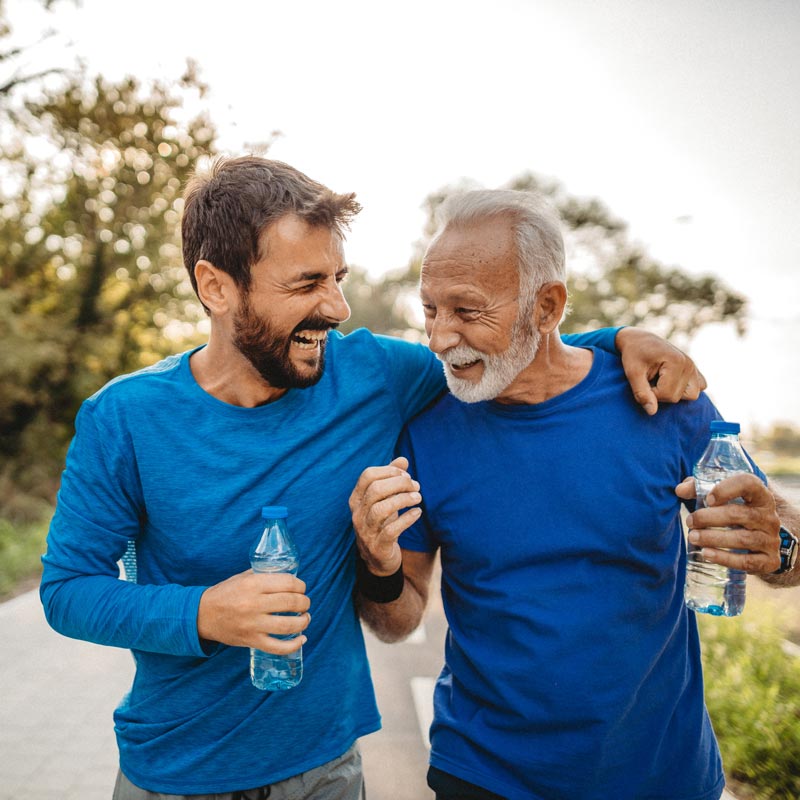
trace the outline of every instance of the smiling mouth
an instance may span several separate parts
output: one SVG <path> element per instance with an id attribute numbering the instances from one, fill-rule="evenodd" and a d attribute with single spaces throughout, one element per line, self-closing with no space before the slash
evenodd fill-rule
<path id="1" fill-rule="evenodd" d="M 321 347 L 322 342 L 326 339 L 328 330 L 301 330 L 291 336 L 291 341 L 298 349 L 307 350 L 314 350 Z"/>
<path id="2" fill-rule="evenodd" d="M 448 362 L 449 368 L 454 372 L 463 371 L 475 366 L 480 363 L 481 363 L 481 359 L 476 359 L 469 362 L 460 363 L 456 363 Z"/>

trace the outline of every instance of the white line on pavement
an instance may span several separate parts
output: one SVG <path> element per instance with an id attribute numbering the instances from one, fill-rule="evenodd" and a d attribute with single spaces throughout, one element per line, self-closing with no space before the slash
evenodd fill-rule
<path id="1" fill-rule="evenodd" d="M 430 727 L 433 717 L 433 692 L 436 681 L 436 678 L 427 677 L 413 677 L 410 682 L 416 712 L 422 738 L 426 748 L 430 749 L 429 732 Z"/>

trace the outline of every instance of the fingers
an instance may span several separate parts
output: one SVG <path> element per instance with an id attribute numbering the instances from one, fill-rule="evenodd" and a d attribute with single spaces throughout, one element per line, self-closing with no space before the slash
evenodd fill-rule
<path id="1" fill-rule="evenodd" d="M 767 574 L 775 571 L 780 565 L 780 557 L 778 552 L 779 538 L 765 531 L 742 528 L 727 529 L 705 528 L 700 530 L 691 530 L 688 537 L 690 542 L 702 548 L 701 553 L 706 561 L 753 574 Z"/>
<path id="2" fill-rule="evenodd" d="M 707 387 L 707 383 L 705 378 L 690 358 L 676 348 L 674 353 L 664 359 L 658 370 L 658 379 L 654 391 L 659 401 L 666 402 L 677 402 L 681 400 L 696 400 Z"/>
<path id="3" fill-rule="evenodd" d="M 389 465 L 372 467 L 366 469 L 362 472 L 349 500 L 351 511 L 354 511 L 359 504 L 363 502 L 364 496 L 367 491 L 375 482 L 395 477 L 407 476 L 408 460 L 403 457 L 397 457 Z"/>
<path id="4" fill-rule="evenodd" d="M 756 476 L 752 474 L 741 473 L 732 475 L 718 483 L 709 494 L 706 499 L 708 506 L 719 506 L 737 498 L 742 498 L 748 506 L 763 508 L 775 511 L 775 500 L 767 486 Z"/>
<path id="5" fill-rule="evenodd" d="M 658 400 L 651 386 L 646 365 L 642 363 L 635 366 L 627 366 L 623 363 L 624 369 L 636 402 L 640 404 L 648 415 L 653 415 L 657 412 L 658 406 Z"/>
<path id="6" fill-rule="evenodd" d="M 695 499 L 696 495 L 696 491 L 693 477 L 688 477 L 675 487 L 675 494 L 679 497 L 685 500 Z"/>
<path id="7" fill-rule="evenodd" d="M 708 507 L 697 510 L 687 517 L 689 543 L 703 548 L 702 556 L 710 562 L 752 573 L 771 573 L 780 566 L 780 539 L 779 532 L 780 524 L 772 492 L 754 475 L 742 474 L 732 476 L 720 482 L 706 498 Z M 737 498 L 742 498 L 743 502 L 730 502 Z"/>
<path id="8" fill-rule="evenodd" d="M 408 461 L 402 457 L 393 460 L 389 465 L 369 468 L 362 473 L 349 501 L 360 554 L 372 572 L 377 575 L 386 575 L 394 573 L 403 561 L 397 541 L 401 534 L 419 518 L 421 513 L 417 506 L 422 500 L 419 483 L 407 473 Z"/>
<path id="9" fill-rule="evenodd" d="M 297 636 L 287 639 L 280 639 L 265 635 L 261 635 L 256 638 L 251 646 L 261 651 L 278 655 L 288 655 L 300 649 L 307 640 L 306 636 Z"/>
<path id="10" fill-rule="evenodd" d="M 197 619 L 197 628 L 200 638 L 235 646 L 261 647 L 257 642 L 272 633 L 279 635 L 296 634 L 305 629 L 309 623 L 310 600 L 305 593 L 306 583 L 292 575 L 284 573 L 258 573 L 248 570 L 206 589 L 201 596 Z"/>

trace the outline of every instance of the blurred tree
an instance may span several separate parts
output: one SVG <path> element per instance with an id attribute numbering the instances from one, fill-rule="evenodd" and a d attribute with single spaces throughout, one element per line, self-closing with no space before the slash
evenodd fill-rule
<path id="1" fill-rule="evenodd" d="M 569 195 L 561 184 L 525 173 L 509 181 L 505 188 L 542 193 L 549 197 L 561 215 L 565 229 L 571 310 L 561 329 L 565 332 L 619 325 L 642 325 L 684 346 L 702 326 L 714 322 L 732 322 L 740 335 L 745 329 L 746 299 L 712 276 L 692 276 L 678 268 L 665 266 L 653 258 L 639 245 L 630 240 L 627 225 L 612 215 L 598 199 L 582 199 Z M 391 300 L 395 311 L 409 308 L 407 297 L 418 281 L 422 254 L 435 229 L 435 212 L 449 194 L 477 187 L 472 181 L 463 181 L 430 194 L 423 203 L 428 216 L 423 235 L 406 270 L 393 276 Z M 420 325 L 419 318 L 405 314 L 406 322 L 417 329 Z"/>
<path id="2" fill-rule="evenodd" d="M 365 269 L 351 264 L 344 288 L 344 292 L 351 309 L 351 318 L 338 329 L 345 334 L 359 327 L 365 327 L 375 332 L 416 340 L 421 340 L 420 328 L 414 320 L 414 304 L 418 302 L 415 295 L 416 280 L 404 269 L 392 272 L 375 279 L 371 278 Z"/>
<path id="3" fill-rule="evenodd" d="M 46 76 L 62 72 L 60 68 L 55 67 L 31 72 L 19 63 L 22 55 L 54 34 L 53 30 L 44 32 L 39 42 L 25 45 L 15 44 L 10 46 L 0 47 L 0 104 L 22 85 L 34 82 Z M 12 30 L 6 14 L 6 8 L 4 0 L 0 0 L 0 41 L 6 40 L 11 36 Z M 48 11 L 57 4 L 58 0 L 38 0 L 39 4 Z M 73 0 L 76 4 L 80 0 Z"/>
<path id="4" fill-rule="evenodd" d="M 759 431 L 755 437 L 755 444 L 760 449 L 772 452 L 777 456 L 800 457 L 800 428 L 786 422 L 777 422 L 765 431 Z"/>
<path id="5" fill-rule="evenodd" d="M 179 241 L 182 184 L 200 159 L 212 152 L 216 130 L 203 115 L 184 120 L 181 110 L 184 100 L 205 90 L 191 64 L 179 84 L 157 83 L 145 87 L 132 77 L 118 83 L 72 75 L 59 90 L 39 87 L 37 96 L 17 105 L 14 127 L 0 136 L 0 198 L 4 204 L 0 220 L 0 419 L 0 479 L 11 485 L 50 495 L 79 404 L 112 376 L 144 366 L 192 341 L 204 313 L 196 301 L 182 264 Z"/>

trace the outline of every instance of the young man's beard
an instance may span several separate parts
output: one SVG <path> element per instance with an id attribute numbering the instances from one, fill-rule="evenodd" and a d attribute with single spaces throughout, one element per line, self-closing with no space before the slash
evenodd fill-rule
<path id="1" fill-rule="evenodd" d="M 234 320 L 234 344 L 269 385 L 276 388 L 307 388 L 317 383 L 323 375 L 326 340 L 321 340 L 318 363 L 311 373 L 301 373 L 292 362 L 289 354 L 291 346 L 291 336 L 302 330 L 331 330 L 337 326 L 317 317 L 311 317 L 304 320 L 286 337 L 282 337 L 270 327 L 269 323 L 259 318 L 254 312 L 248 298 L 244 298 L 241 311 Z"/>

